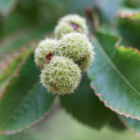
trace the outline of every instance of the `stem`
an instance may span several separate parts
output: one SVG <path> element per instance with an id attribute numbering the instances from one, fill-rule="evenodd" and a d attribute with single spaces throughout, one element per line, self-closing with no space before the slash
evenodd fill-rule
<path id="1" fill-rule="evenodd" d="M 91 31 L 94 35 L 95 32 L 94 23 L 93 11 L 91 6 L 87 6 L 86 10 L 86 14 L 88 21 L 89 19 L 89 23 L 91 30 Z"/>

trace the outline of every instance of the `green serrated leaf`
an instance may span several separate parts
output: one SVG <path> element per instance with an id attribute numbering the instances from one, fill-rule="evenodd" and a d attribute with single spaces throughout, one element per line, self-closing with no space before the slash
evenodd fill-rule
<path id="1" fill-rule="evenodd" d="M 13 74 L 20 62 L 22 61 L 23 57 L 27 56 L 25 55 L 27 54 L 23 54 L 23 53 L 19 55 L 17 59 L 16 57 L 9 65 L 5 71 L 6 72 L 1 73 L 0 76 L 0 96 L 2 91 L 4 88 L 5 88 Z"/>
<path id="2" fill-rule="evenodd" d="M 28 127 L 32 124 L 33 124 L 40 119 L 42 119 L 46 113 L 47 112 L 48 112 L 54 100 L 55 96 L 54 96 L 45 91 L 47 90 L 41 86 L 39 78 L 39 73 L 40 73 L 38 69 L 36 69 L 34 62 L 34 57 L 33 53 L 26 59 L 25 64 L 24 64 L 20 67 L 20 71 L 17 73 L 19 77 L 13 77 L 13 79 L 11 79 L 11 83 L 6 87 L 6 90 L 2 96 L 1 100 L 0 101 L 0 132 L 8 134 L 23 130 L 23 129 Z"/>
<path id="3" fill-rule="evenodd" d="M 139 35 L 140 29 L 140 13 L 135 14 L 131 13 L 130 15 L 126 15 L 126 19 L 125 17 L 121 17 L 119 20 L 119 22 L 117 26 L 118 30 L 120 33 L 120 34 L 124 39 L 124 41 L 125 39 L 127 43 L 128 42 L 126 45 L 129 43 L 131 46 L 140 50 L 140 42 L 139 44 L 140 37 L 140 33 Z"/>
<path id="4" fill-rule="evenodd" d="M 140 85 L 139 87 L 140 79 L 139 73 L 140 69 L 140 56 L 138 51 L 134 49 L 130 48 L 121 47 L 115 48 L 115 45 L 119 38 L 114 36 L 102 33 L 98 33 L 96 37 L 97 37 L 97 39 L 93 37 L 92 40 L 94 44 L 95 48 L 96 58 L 95 62 L 88 71 L 88 75 L 89 77 L 92 81 L 91 85 L 95 90 L 97 96 L 99 96 L 100 100 L 104 102 L 106 106 L 120 114 L 131 117 L 140 119 Z"/>
<path id="5" fill-rule="evenodd" d="M 136 21 L 140 20 L 140 13 L 139 9 L 123 8 L 121 9 L 119 9 L 118 13 L 117 11 L 117 15 L 119 18 L 126 19 L 133 21 L 134 20 L 138 20 Z"/>
<path id="6" fill-rule="evenodd" d="M 129 18 L 132 20 L 140 21 L 140 13 L 136 14 L 135 14 L 131 17 Z"/>
<path id="7" fill-rule="evenodd" d="M 53 26 L 50 26 L 46 28 L 42 27 L 44 28 L 42 28 L 30 31 L 30 33 L 26 34 L 25 34 L 21 37 L 17 39 L 15 39 L 11 41 L 10 42 L 9 44 L 0 48 L 0 62 L 3 61 L 5 61 L 5 59 L 7 55 L 12 56 L 12 53 L 16 51 L 16 52 L 20 53 L 22 48 L 27 49 L 31 48 L 33 47 L 28 44 L 28 43 L 32 41 L 33 44 L 38 43 L 34 40 L 39 39 L 43 37 L 45 33 L 51 32 L 53 30 Z M 0 66 L 0 74 L 2 73 L 2 69 Z M 23 46 L 24 44 L 24 48 Z"/>
<path id="8" fill-rule="evenodd" d="M 105 107 L 103 103 L 99 101 L 98 97 L 96 97 L 93 91 L 89 86 L 90 81 L 89 80 L 86 75 L 87 74 L 84 74 L 82 80 L 82 81 L 79 87 L 78 86 L 78 90 L 76 90 L 74 94 L 70 95 L 60 96 L 62 108 L 63 106 L 66 110 L 68 112 L 75 118 L 79 121 L 89 126 L 97 129 L 101 129 L 107 122 L 110 118 L 112 114 L 112 113 L 109 109 Z"/>
<path id="9" fill-rule="evenodd" d="M 119 116 L 122 121 L 123 123 L 124 121 L 125 126 L 127 126 L 129 130 L 130 130 L 138 136 L 140 137 L 140 121 L 136 119 L 128 118 L 122 115 L 120 116 Z"/>

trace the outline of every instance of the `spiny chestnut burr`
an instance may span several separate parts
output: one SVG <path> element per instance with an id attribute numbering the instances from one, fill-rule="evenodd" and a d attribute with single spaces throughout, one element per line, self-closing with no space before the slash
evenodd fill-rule
<path id="1" fill-rule="evenodd" d="M 56 55 L 57 53 L 57 47 L 58 41 L 54 39 L 46 39 L 42 41 L 41 41 L 35 51 L 35 62 L 37 67 L 41 69 L 43 69 L 43 65 L 48 62 L 47 61 L 46 55 L 51 52 L 52 53 L 54 54 L 52 55 Z"/>
<path id="2" fill-rule="evenodd" d="M 48 64 L 45 64 L 40 76 L 41 82 L 42 83 L 44 87 L 46 87 L 48 91 L 54 94 L 58 94 L 62 95 L 74 92 L 74 91 L 78 86 L 80 82 L 81 78 L 81 71 L 77 64 L 74 63 L 70 58 L 59 56 L 53 56 Z"/>
<path id="3" fill-rule="evenodd" d="M 74 14 L 75 15 L 68 15 L 60 19 L 60 22 L 59 20 L 58 24 L 55 29 L 55 34 L 57 38 L 58 39 L 59 39 L 64 35 L 68 33 L 77 32 L 85 34 L 87 34 L 88 30 L 86 23 L 86 20 L 78 15 Z"/>
<path id="4" fill-rule="evenodd" d="M 59 44 L 58 47 L 59 51 L 59 55 L 65 56 L 70 58 L 73 59 L 74 62 L 79 65 L 80 69 L 83 71 L 87 70 L 92 63 L 94 59 L 94 55 L 95 55 L 93 48 L 94 48 L 91 43 L 90 43 L 88 39 L 84 34 L 76 33 L 69 33 L 71 34 L 66 34 L 66 35 L 62 37 L 58 44 Z"/>

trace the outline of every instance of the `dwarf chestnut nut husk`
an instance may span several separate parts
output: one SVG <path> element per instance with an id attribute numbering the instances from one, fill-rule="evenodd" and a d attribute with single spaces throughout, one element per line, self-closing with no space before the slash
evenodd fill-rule
<path id="1" fill-rule="evenodd" d="M 58 39 L 59 39 L 64 35 L 68 33 L 77 32 L 85 34 L 89 33 L 88 32 L 88 28 L 86 24 L 86 20 L 82 17 L 78 15 L 74 14 L 72 15 L 68 15 L 64 17 L 59 20 L 58 24 L 55 29 L 55 34 L 57 38 Z"/>
<path id="2" fill-rule="evenodd" d="M 91 43 L 90 43 L 88 39 L 84 34 L 76 33 L 69 33 L 71 34 L 67 34 L 62 37 L 58 43 L 59 55 L 61 55 L 67 57 L 68 57 L 73 60 L 77 65 L 78 63 L 78 65 L 82 71 L 83 71 L 87 70 L 92 63 L 94 59 L 94 55 L 95 55 L 93 48 L 94 50 L 94 48 Z"/>
<path id="3" fill-rule="evenodd" d="M 54 94 L 58 94 L 62 95 L 74 92 L 74 91 L 78 86 L 80 82 L 81 78 L 81 71 L 77 64 L 75 64 L 72 60 L 72 59 L 66 57 L 60 56 L 53 56 L 48 64 L 45 64 L 40 76 L 41 82 L 42 83 L 44 87 L 46 87 L 48 91 Z"/>
<path id="4" fill-rule="evenodd" d="M 46 55 L 50 52 L 52 52 L 55 56 L 57 53 L 57 49 L 58 41 L 54 39 L 48 39 L 48 38 L 44 40 L 39 43 L 35 51 L 35 61 L 36 65 L 39 69 L 43 69 L 43 67 L 46 62 Z"/>

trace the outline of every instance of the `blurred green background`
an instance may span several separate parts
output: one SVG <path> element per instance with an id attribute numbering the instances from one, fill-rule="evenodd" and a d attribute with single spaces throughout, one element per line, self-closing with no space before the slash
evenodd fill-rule
<path id="1" fill-rule="evenodd" d="M 56 24 L 57 21 L 60 17 L 65 15 L 69 13 L 77 13 L 84 16 L 85 14 L 85 10 L 86 6 L 90 6 L 98 8 L 101 12 L 103 16 L 103 18 L 107 21 L 113 21 L 113 18 L 116 11 L 123 6 L 131 7 L 135 8 L 139 8 L 140 4 L 140 0 L 88 0 L 0 0 L 0 37 L 3 38 L 12 33 L 16 31 L 18 31 L 22 29 L 31 30 L 31 28 L 35 28 L 36 29 L 42 27 L 46 27 L 50 25 Z"/>
<path id="2" fill-rule="evenodd" d="M 0 140 L 113 140 L 136 140 L 140 139 L 133 134 L 133 133 L 128 130 L 122 131 L 124 132 L 116 131 L 115 131 L 108 126 L 104 127 L 101 131 L 95 130 L 89 127 L 78 122 L 77 120 L 73 119 L 71 115 L 66 112 L 62 109 L 61 108 L 58 101 L 54 105 L 48 116 L 46 116 L 44 120 L 28 129 L 24 130 L 22 133 L 18 133 L 14 135 L 4 136 L 5 135 L 0 135 Z"/>
<path id="3" fill-rule="evenodd" d="M 5 59 L 5 54 L 10 54 L 12 51 L 21 47 L 28 46 L 32 45 L 34 42 L 38 42 L 41 39 L 46 37 L 47 33 L 53 31 L 54 27 L 57 23 L 58 19 L 63 16 L 70 13 L 76 13 L 85 16 L 85 10 L 86 6 L 90 6 L 99 11 L 101 17 L 101 21 L 111 25 L 114 21 L 116 11 L 123 7 L 126 7 L 138 9 L 140 8 L 140 0 L 0 0 L 0 59 L 1 61 Z M 115 131 L 108 126 L 105 127 L 100 131 L 95 130 L 78 122 L 78 121 L 72 118 L 73 117 L 60 108 L 59 101 L 57 101 L 50 112 L 48 116 L 46 116 L 44 120 L 28 129 L 20 133 L 13 135 L 5 136 L 0 134 L 0 140 L 86 140 L 94 140 L 92 139 L 99 140 L 125 140 L 123 139 L 131 140 L 135 140 L 140 139 L 133 134 L 133 133 L 128 130 L 122 131 L 124 132 Z M 2 71 L 0 68 L 0 74 Z"/>

